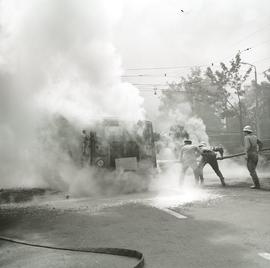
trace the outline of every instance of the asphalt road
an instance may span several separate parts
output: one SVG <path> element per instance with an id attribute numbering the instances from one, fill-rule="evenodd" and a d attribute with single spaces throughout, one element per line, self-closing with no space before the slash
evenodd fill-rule
<path id="1" fill-rule="evenodd" d="M 194 193 L 184 203 L 181 197 L 181 191 L 167 191 L 162 197 L 153 192 L 108 198 L 65 199 L 61 194 L 56 197 L 48 196 L 30 202 L 2 205 L 0 209 L 0 234 L 33 242 L 50 245 L 72 247 L 120 247 L 136 249 L 144 253 L 146 263 L 145 267 L 161 268 L 192 267 L 270 267 L 270 217 L 269 213 L 270 199 L 270 192 L 266 190 L 251 190 L 246 183 L 233 183 L 226 188 L 221 188 L 219 184 L 215 183 L 198 190 L 186 190 Z M 133 267 L 136 261 L 132 259 L 98 254 L 73 253 L 33 248 L 0 241 L 0 267 L 118 267 Z M 188 218 L 179 218 L 164 211 L 164 207 L 173 207 L 172 210 Z M 176 194 L 181 200 L 178 205 L 175 199 Z M 166 206 L 161 206 L 160 199 Z M 201 197 L 196 200 L 196 195 Z"/>

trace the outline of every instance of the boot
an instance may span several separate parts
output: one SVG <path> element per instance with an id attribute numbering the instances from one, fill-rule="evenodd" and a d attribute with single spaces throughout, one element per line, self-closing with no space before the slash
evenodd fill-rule
<path id="1" fill-rule="evenodd" d="M 225 187 L 226 186 L 225 179 L 222 177 L 220 177 L 220 180 L 223 187 Z"/>
<path id="2" fill-rule="evenodd" d="M 257 185 L 253 185 L 249 187 L 252 189 L 260 189 L 260 185 L 255 186 Z"/>
<path id="3" fill-rule="evenodd" d="M 204 178 L 201 174 L 199 178 L 200 184 L 200 185 L 204 185 Z"/>
<path id="4" fill-rule="evenodd" d="M 260 185 L 259 180 L 257 175 L 253 176 L 252 177 L 252 178 L 254 185 L 253 185 L 249 188 L 254 189 L 260 189 Z"/>

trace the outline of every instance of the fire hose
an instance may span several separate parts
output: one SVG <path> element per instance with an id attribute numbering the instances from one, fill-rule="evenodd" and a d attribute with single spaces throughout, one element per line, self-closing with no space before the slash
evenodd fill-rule
<path id="1" fill-rule="evenodd" d="M 142 253 L 136 250 L 120 248 L 91 248 L 93 247 L 87 248 L 76 248 L 60 247 L 45 245 L 37 244 L 15 239 L 9 238 L 11 237 L 0 236 L 0 240 L 7 242 L 14 243 L 27 246 L 57 250 L 66 251 L 76 252 L 89 253 L 94 253 L 107 254 L 126 257 L 135 258 L 139 260 L 138 263 L 132 268 L 143 268 L 144 266 L 144 257 Z"/>
<path id="2" fill-rule="evenodd" d="M 242 156 L 247 154 L 244 152 L 242 152 L 240 153 L 228 155 L 221 157 L 217 157 L 217 160 L 221 160 L 237 157 Z M 181 163 L 181 161 L 179 160 L 157 160 L 157 162 L 161 164 L 172 163 Z M 258 152 L 269 151 L 270 151 L 270 148 L 265 148 L 263 149 L 262 149 Z"/>
<path id="3" fill-rule="evenodd" d="M 144 266 L 144 257 L 142 253 L 136 250 L 121 248 L 91 248 L 93 247 L 87 248 L 76 248 L 60 247 L 38 244 L 32 243 L 25 241 L 20 240 L 11 238 L 10 237 L 0 236 L 0 240 L 2 241 L 19 244 L 33 247 L 51 249 L 65 251 L 77 252 L 88 253 L 95 253 L 112 255 L 119 256 L 134 258 L 139 259 L 138 263 L 132 268 L 143 268 Z M 233 154 L 222 157 L 218 157 L 217 160 L 221 160 L 242 156 L 246 154 L 245 152 L 244 152 L 241 153 Z M 162 162 L 179 162 L 179 160 L 166 160 L 164 161 L 159 161 Z M 270 151 L 270 148 L 267 148 L 260 150 L 260 152 L 265 151 Z"/>
<path id="4" fill-rule="evenodd" d="M 222 157 L 217 157 L 217 160 L 222 160 L 232 158 L 242 156 L 247 154 L 244 152 L 240 153 L 224 156 Z M 270 149 L 270 148 L 263 148 L 265 149 L 261 149 L 259 152 L 265 151 L 269 151 Z"/>

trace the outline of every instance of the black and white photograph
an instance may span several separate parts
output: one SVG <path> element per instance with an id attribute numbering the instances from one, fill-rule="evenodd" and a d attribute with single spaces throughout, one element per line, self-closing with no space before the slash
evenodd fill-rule
<path id="1" fill-rule="evenodd" d="M 270 267 L 270 2 L 265 0 L 52 0 L 0 0 L 0 268 L 266 268 Z"/>

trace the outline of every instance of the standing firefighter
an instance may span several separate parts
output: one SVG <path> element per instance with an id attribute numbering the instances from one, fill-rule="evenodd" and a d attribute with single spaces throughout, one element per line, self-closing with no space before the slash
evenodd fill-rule
<path id="1" fill-rule="evenodd" d="M 248 170 L 252 178 L 254 184 L 250 188 L 254 189 L 258 189 L 260 188 L 260 184 L 259 179 L 256 172 L 256 169 L 258 161 L 258 150 L 261 150 L 263 145 L 261 141 L 257 138 L 257 136 L 253 134 L 252 128 L 249 126 L 245 126 L 243 130 L 245 136 L 244 139 L 244 144 L 246 156 Z"/>
<path id="2" fill-rule="evenodd" d="M 184 181 L 185 174 L 188 168 L 191 168 L 193 171 L 195 182 L 198 183 L 199 181 L 199 172 L 197 162 L 197 158 L 200 154 L 200 151 L 198 147 L 193 145 L 191 140 L 186 139 L 185 141 L 184 139 L 184 144 L 180 152 L 180 161 L 182 164 L 182 169 L 180 175 L 180 185 L 182 185 Z"/>
<path id="3" fill-rule="evenodd" d="M 86 132 L 86 130 L 82 130 L 81 143 L 81 150 L 82 154 L 81 156 L 81 160 L 82 166 L 84 162 L 87 161 L 90 156 L 90 137 Z"/>
<path id="4" fill-rule="evenodd" d="M 199 146 L 199 147 L 201 151 L 201 155 L 202 157 L 199 164 L 200 180 L 201 184 L 203 184 L 204 180 L 203 173 L 203 169 L 206 164 L 209 164 L 215 172 L 220 179 L 222 186 L 226 186 L 224 177 L 223 176 L 219 168 L 218 161 L 217 163 L 216 153 L 214 152 L 219 152 L 222 158 L 223 156 L 223 148 L 221 147 L 217 147 L 211 148 L 207 147 L 206 143 L 205 142 L 201 142 Z"/>

